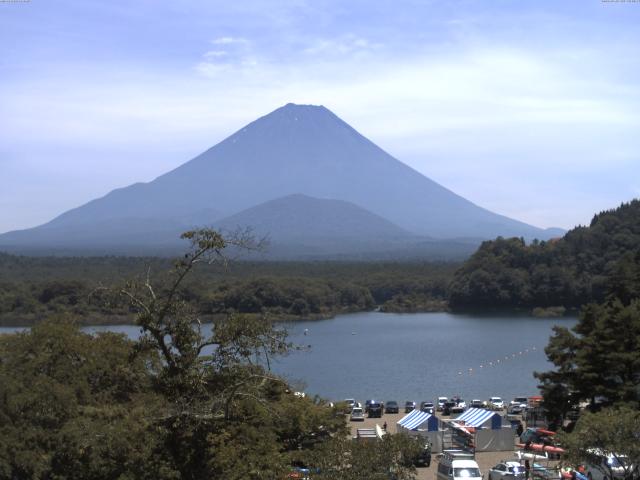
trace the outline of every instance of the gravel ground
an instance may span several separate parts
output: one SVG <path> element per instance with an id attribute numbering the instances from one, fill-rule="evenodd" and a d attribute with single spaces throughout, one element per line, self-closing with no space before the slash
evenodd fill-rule
<path id="1" fill-rule="evenodd" d="M 355 436 L 358 428 L 373 428 L 377 423 L 381 428 L 386 420 L 388 433 L 396 433 L 396 423 L 407 414 L 401 413 L 398 414 L 384 414 L 382 418 L 365 418 L 364 422 L 349 422 L 351 428 L 352 436 Z M 488 452 L 480 452 L 476 454 L 476 460 L 485 479 L 487 470 L 501 461 L 515 459 L 515 434 L 514 437 L 514 451 Z M 430 467 L 418 467 L 418 474 L 417 478 L 420 480 L 436 480 L 437 462 L 434 455 Z M 441 419 L 448 419 L 449 417 L 438 415 Z M 347 422 L 349 417 L 347 415 Z"/>

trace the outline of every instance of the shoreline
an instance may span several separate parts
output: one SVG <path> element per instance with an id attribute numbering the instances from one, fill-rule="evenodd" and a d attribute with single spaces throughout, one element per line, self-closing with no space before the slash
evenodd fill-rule
<path id="1" fill-rule="evenodd" d="M 291 323 L 328 320 L 341 315 L 356 313 L 376 312 L 392 314 L 448 313 L 458 316 L 472 315 L 481 317 L 487 315 L 512 315 L 545 319 L 575 317 L 580 311 L 576 309 L 564 309 L 560 315 L 556 307 L 527 309 L 518 308 L 510 309 L 505 308 L 493 309 L 450 309 L 444 301 L 439 308 L 431 304 L 425 308 L 386 308 L 382 305 L 377 305 L 372 309 L 355 309 L 347 308 L 335 311 L 302 315 L 287 314 L 266 312 L 262 313 L 247 313 L 237 312 L 206 314 L 201 317 L 208 324 L 231 313 L 249 316 L 263 316 L 275 323 Z M 50 318 L 58 316 L 66 316 L 76 320 L 81 327 L 104 326 L 118 326 L 135 325 L 135 315 L 124 315 L 110 314 L 100 315 L 93 312 L 87 315 L 82 315 L 71 313 L 56 313 L 50 315 L 26 318 L 14 318 L 9 314 L 0 315 L 0 328 L 29 328 Z"/>

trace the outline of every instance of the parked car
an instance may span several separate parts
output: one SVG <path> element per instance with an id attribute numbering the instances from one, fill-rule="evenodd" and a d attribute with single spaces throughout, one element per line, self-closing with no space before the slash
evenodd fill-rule
<path id="1" fill-rule="evenodd" d="M 443 409 L 442 411 L 445 416 L 451 415 L 452 411 L 453 413 L 453 408 L 457 405 L 455 401 L 451 400 L 446 400 L 448 401 L 444 402 Z"/>
<path id="2" fill-rule="evenodd" d="M 520 405 L 524 408 L 526 408 L 528 404 L 528 398 L 523 396 L 518 396 L 520 397 L 514 397 L 514 399 L 510 401 L 510 405 Z"/>
<path id="3" fill-rule="evenodd" d="M 459 397 L 455 397 L 452 399 L 455 403 L 455 404 L 451 409 L 451 413 L 453 414 L 457 413 L 461 413 L 465 411 L 467 407 L 465 401 Z"/>
<path id="4" fill-rule="evenodd" d="M 392 400 L 387 402 L 386 401 L 384 411 L 385 409 L 385 413 L 399 413 L 399 407 L 397 402 Z"/>
<path id="5" fill-rule="evenodd" d="M 474 458 L 474 454 L 458 450 L 445 450 L 439 460 L 436 476 L 437 480 L 482 480 L 482 474 L 477 463 Z"/>
<path id="6" fill-rule="evenodd" d="M 523 413 L 523 409 L 521 405 L 517 404 L 515 405 L 509 405 L 507 408 L 507 414 L 513 415 L 517 415 Z"/>
<path id="7" fill-rule="evenodd" d="M 345 399 L 344 402 L 346 405 L 345 409 L 345 413 L 350 413 L 351 411 L 354 407 L 356 403 L 355 399 Z"/>
<path id="8" fill-rule="evenodd" d="M 430 414 L 434 414 L 435 412 L 435 407 L 432 401 L 422 401 L 420 407 L 421 412 L 425 412 Z"/>
<path id="9" fill-rule="evenodd" d="M 368 413 L 369 405 L 374 402 L 376 401 L 372 399 L 366 399 L 364 407 L 365 413 Z"/>
<path id="10" fill-rule="evenodd" d="M 409 413 L 414 410 L 415 410 L 416 404 L 416 402 L 412 401 L 406 401 L 405 404 L 405 413 Z"/>
<path id="11" fill-rule="evenodd" d="M 437 411 L 443 411 L 444 405 L 446 401 L 447 403 L 448 397 L 444 397 L 440 396 L 442 397 L 438 397 L 437 402 Z"/>
<path id="12" fill-rule="evenodd" d="M 499 397 L 493 396 L 495 397 L 490 397 L 489 402 L 489 408 L 493 410 L 497 410 L 499 411 L 504 409 L 504 402 L 501 397 Z"/>
<path id="13" fill-rule="evenodd" d="M 504 461 L 488 470 L 488 480 L 509 480 L 525 478 L 526 474 L 525 468 L 518 462 L 514 461 Z"/>
<path id="14" fill-rule="evenodd" d="M 481 400 L 477 399 L 473 399 L 470 403 L 470 408 L 485 408 L 485 403 Z"/>
<path id="15" fill-rule="evenodd" d="M 617 480 L 625 477 L 625 466 L 629 467 L 628 461 L 628 457 L 621 455 L 615 455 L 611 453 L 605 453 L 597 449 L 587 450 L 592 458 L 585 466 L 586 470 L 586 474 L 589 480 Z"/>
<path id="16" fill-rule="evenodd" d="M 360 407 L 356 407 L 352 409 L 350 416 L 350 421 L 364 421 L 365 419 L 365 415 L 363 409 Z"/>
<path id="17" fill-rule="evenodd" d="M 373 400 L 369 405 L 367 413 L 369 418 L 378 418 L 382 417 L 383 413 L 384 407 L 383 403 Z"/>

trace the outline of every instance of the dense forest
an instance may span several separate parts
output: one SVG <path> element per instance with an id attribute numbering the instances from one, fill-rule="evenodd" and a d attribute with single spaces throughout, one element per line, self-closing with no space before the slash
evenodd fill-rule
<path id="1" fill-rule="evenodd" d="M 214 322 L 211 333 L 203 333 L 195 321 L 199 314 L 179 293 L 186 279 L 203 260 L 221 261 L 222 238 L 215 231 L 192 232 L 193 247 L 168 273 L 130 281 L 118 293 L 127 301 L 142 334 L 137 342 L 111 332 L 88 335 L 64 314 L 46 320 L 25 331 L 0 336 L 0 479 L 147 479 L 162 480 L 220 478 L 232 480 L 292 478 L 293 468 L 308 465 L 315 469 L 314 478 L 330 480 L 388 479 L 391 471 L 398 480 L 414 480 L 416 458 L 423 446 L 405 435 L 388 435 L 378 442 L 352 442 L 348 435 L 342 406 L 295 394 L 284 380 L 269 370 L 270 360 L 291 350 L 285 331 L 258 317 L 231 314 Z"/>
<path id="2" fill-rule="evenodd" d="M 229 313 L 266 314 L 275 320 L 325 318 L 340 313 L 376 309 L 392 312 L 404 312 L 476 309 L 530 309 L 556 307 L 556 312 L 579 307 L 590 302 L 601 302 L 611 294 L 625 301 L 640 294 L 640 201 L 636 200 L 596 215 L 588 227 L 579 226 L 559 240 L 526 242 L 517 238 L 501 238 L 483 243 L 477 252 L 463 264 L 430 262 L 256 262 L 239 260 L 225 265 L 205 265 L 183 284 L 182 296 L 205 316 L 225 315 Z M 31 325 L 54 314 L 69 313 L 85 324 L 131 323 L 130 306 L 113 300 L 111 293 L 126 281 L 165 271 L 171 267 L 173 260 L 149 257 L 27 257 L 0 253 L 0 325 Z"/>
<path id="3" fill-rule="evenodd" d="M 625 301 L 638 296 L 640 289 L 640 200 L 634 200 L 615 209 L 595 215 L 588 227 L 580 226 L 568 232 L 563 238 L 545 242 L 535 241 L 528 245 L 521 239 L 513 238 L 484 242 L 476 253 L 456 272 L 450 287 L 449 304 L 452 309 L 479 308 L 510 308 L 561 307 L 576 309 L 589 302 L 601 302 L 611 294 Z"/>
<path id="4" fill-rule="evenodd" d="M 251 262 L 235 261 L 225 266 L 204 264 L 183 286 L 182 295 L 206 317 L 230 313 L 267 314 L 274 319 L 322 318 L 345 312 L 379 309 L 386 311 L 416 311 L 445 309 L 448 285 L 458 264 L 453 263 L 297 262 Z M 129 306 L 113 299 L 111 292 L 130 280 L 170 269 L 172 260 L 156 258 L 106 257 L 29 257 L 0 254 L 0 325 L 30 325 L 55 314 L 68 313 L 74 315 L 82 322 L 88 324 L 131 323 L 131 312 Z"/>

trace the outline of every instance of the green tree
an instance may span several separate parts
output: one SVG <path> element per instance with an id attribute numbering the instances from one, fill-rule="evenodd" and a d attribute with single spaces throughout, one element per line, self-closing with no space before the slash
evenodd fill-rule
<path id="1" fill-rule="evenodd" d="M 614 478 L 613 471 L 599 461 L 599 456 L 611 454 L 618 460 L 624 471 L 624 480 L 633 480 L 640 472 L 640 412 L 633 408 L 624 407 L 612 409 L 605 409 L 596 413 L 585 413 L 579 419 L 573 432 L 569 434 L 561 434 L 560 440 L 566 451 L 566 459 L 573 464 L 586 464 L 600 469 L 603 476 L 610 479 Z"/>
<path id="2" fill-rule="evenodd" d="M 545 350 L 550 361 L 556 366 L 556 370 L 535 374 L 541 382 L 542 393 L 545 398 L 545 409 L 557 418 L 562 417 L 571 406 L 581 400 L 589 400 L 594 406 L 597 396 L 607 405 L 629 404 L 637 407 L 640 403 L 640 300 L 634 300 L 627 306 L 617 299 L 610 299 L 607 303 L 600 305 L 591 304 L 584 308 L 579 321 L 572 330 L 556 327 L 555 332 Z"/>
<path id="3" fill-rule="evenodd" d="M 158 359 L 154 352 L 135 352 L 134 344 L 122 335 L 103 333 L 94 336 L 81 332 L 75 323 L 63 318 L 54 318 L 22 333 L 0 336 L 0 478 L 15 479 L 66 478 L 70 479 L 147 478 L 172 478 L 166 472 L 172 471 L 160 453 L 160 442 L 153 425 L 153 418 L 161 417 L 165 407 L 163 399 L 152 392 L 152 374 Z"/>

